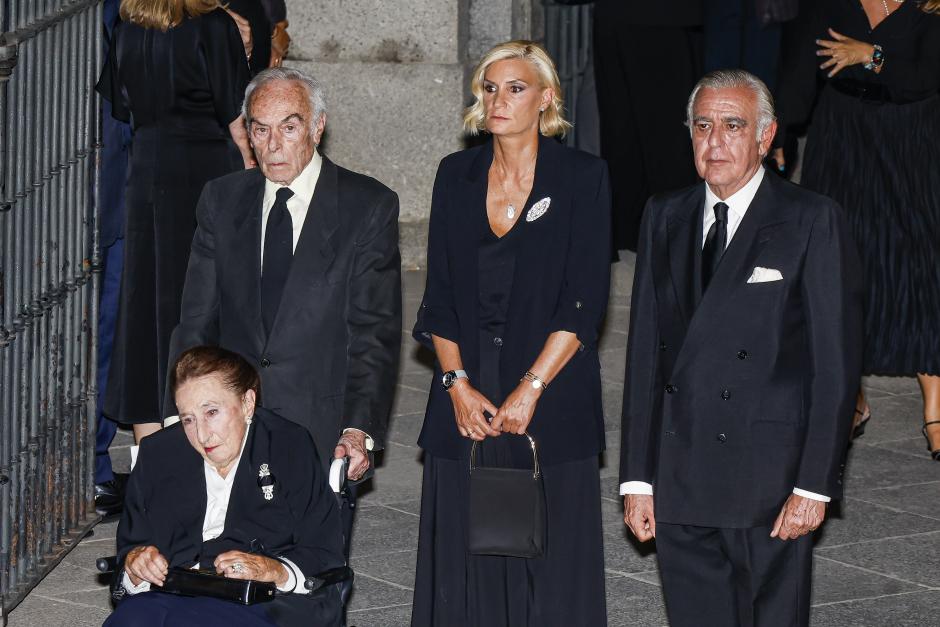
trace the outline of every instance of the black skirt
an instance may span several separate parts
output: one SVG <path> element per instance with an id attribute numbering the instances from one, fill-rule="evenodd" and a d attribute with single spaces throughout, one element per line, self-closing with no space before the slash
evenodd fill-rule
<path id="1" fill-rule="evenodd" d="M 468 555 L 467 536 L 469 474 L 467 461 L 444 459 L 425 453 L 416 578 L 412 618 L 412 627 L 591 627 L 607 625 L 598 467 L 597 457 L 567 463 L 542 467 L 547 507 L 547 544 L 545 556 L 532 559 Z"/>
<path id="2" fill-rule="evenodd" d="M 867 286 L 864 373 L 885 375 L 940 374 L 940 167 L 940 97 L 907 104 L 871 103 L 837 92 L 828 86 L 821 96 L 807 140 L 802 179 L 803 185 L 832 198 L 843 207 L 860 252 Z"/>

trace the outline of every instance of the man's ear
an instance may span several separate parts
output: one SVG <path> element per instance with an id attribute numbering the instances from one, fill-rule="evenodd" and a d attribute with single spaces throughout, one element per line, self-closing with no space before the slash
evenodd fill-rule
<path id="1" fill-rule="evenodd" d="M 326 114 L 324 111 L 320 116 L 314 127 L 313 138 L 315 145 L 319 145 L 325 128 L 326 120 Z"/>
<path id="2" fill-rule="evenodd" d="M 759 142 L 759 151 L 761 156 L 765 156 L 769 153 L 772 142 L 776 134 L 778 124 L 776 120 L 773 120 L 764 130 Z"/>

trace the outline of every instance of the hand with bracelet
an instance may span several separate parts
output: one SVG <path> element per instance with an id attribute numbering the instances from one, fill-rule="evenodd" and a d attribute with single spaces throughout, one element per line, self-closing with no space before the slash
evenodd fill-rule
<path id="1" fill-rule="evenodd" d="M 507 396 L 491 423 L 491 428 L 504 432 L 518 434 L 525 433 L 533 417 L 538 400 L 547 388 L 548 383 L 557 375 L 577 352 L 581 345 L 576 335 L 566 331 L 557 331 L 550 335 L 541 353 L 532 366 L 523 376 L 515 389 Z"/>
<path id="2" fill-rule="evenodd" d="M 833 77 L 843 69 L 852 65 L 862 64 L 876 73 L 880 72 L 883 57 L 880 46 L 850 38 L 829 28 L 828 31 L 833 40 L 816 39 L 816 44 L 821 47 L 816 51 L 816 55 L 830 58 L 820 65 L 820 69 L 833 68 L 828 72 L 828 77 Z"/>

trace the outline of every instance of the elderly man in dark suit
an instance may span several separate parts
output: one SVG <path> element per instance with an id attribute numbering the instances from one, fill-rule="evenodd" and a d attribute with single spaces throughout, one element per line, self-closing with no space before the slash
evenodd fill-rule
<path id="1" fill-rule="evenodd" d="M 400 263 L 398 244 L 398 195 L 372 178 L 339 167 L 316 151 L 327 120 L 320 82 L 294 69 L 270 68 L 253 79 L 246 91 L 244 110 L 249 136 L 259 167 L 210 181 L 204 188 L 197 210 L 198 227 L 193 241 L 184 291 L 180 322 L 173 335 L 170 353 L 172 361 L 188 347 L 216 344 L 245 356 L 261 373 L 261 406 L 308 428 L 324 463 L 349 455 L 348 478 L 358 481 L 370 467 L 367 450 L 383 446 L 399 360 L 401 326 Z M 343 512 L 347 528 L 351 525 L 351 511 Z M 172 398 L 166 398 L 166 414 L 172 413 Z"/>
<path id="2" fill-rule="evenodd" d="M 672 627 L 803 625 L 808 624 L 811 570 L 811 533 L 824 521 L 827 502 L 842 495 L 842 471 L 861 363 L 860 266 L 840 208 L 833 201 L 765 173 L 761 165 L 776 129 L 772 100 L 765 84 L 745 71 L 716 71 L 702 79 L 691 94 L 688 113 L 697 169 L 706 183 L 651 199 L 646 210 L 635 271 L 623 410 L 621 477 L 626 523 L 641 542 L 655 537 L 667 611 Z"/>

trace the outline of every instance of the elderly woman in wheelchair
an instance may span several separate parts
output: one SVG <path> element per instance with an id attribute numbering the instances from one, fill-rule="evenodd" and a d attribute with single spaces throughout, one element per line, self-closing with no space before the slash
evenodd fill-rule
<path id="1" fill-rule="evenodd" d="M 336 500 L 321 469 L 313 442 L 306 430 L 256 405 L 260 385 L 257 373 L 243 357 L 220 348 L 198 347 L 183 353 L 170 375 L 181 422 L 144 439 L 128 486 L 124 513 L 117 532 L 118 566 L 111 592 L 119 605 L 104 626 L 150 627 L 155 626 L 331 626 L 341 624 L 343 615 L 339 586 L 326 585 L 312 595 L 310 589 L 318 573 L 346 572 L 341 524 Z"/>

